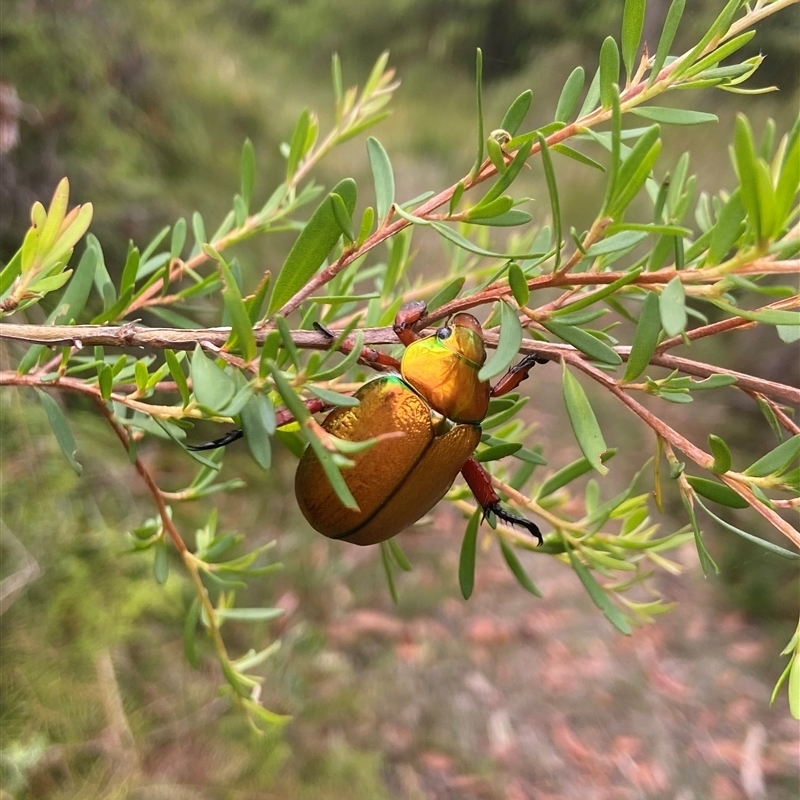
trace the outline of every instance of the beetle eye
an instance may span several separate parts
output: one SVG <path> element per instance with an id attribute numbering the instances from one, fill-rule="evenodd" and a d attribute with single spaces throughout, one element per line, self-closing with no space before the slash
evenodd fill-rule
<path id="1" fill-rule="evenodd" d="M 452 333 L 452 329 L 450 327 L 444 326 L 439 328 L 436 333 L 436 337 L 441 340 L 444 340 L 450 337 Z"/>

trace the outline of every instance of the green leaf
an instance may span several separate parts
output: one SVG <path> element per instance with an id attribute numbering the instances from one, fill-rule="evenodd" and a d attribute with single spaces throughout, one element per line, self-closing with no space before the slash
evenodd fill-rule
<path id="1" fill-rule="evenodd" d="M 614 234 L 590 246 L 586 253 L 589 258 L 610 254 L 633 248 L 643 241 L 647 236 L 647 232 L 637 231 L 622 231 L 622 232 Z"/>
<path id="2" fill-rule="evenodd" d="M 81 208 L 66 230 L 62 231 L 58 239 L 49 252 L 42 258 L 42 267 L 46 269 L 62 260 L 68 261 L 73 247 L 81 239 L 88 229 L 93 215 L 93 207 L 91 203 L 85 203 Z"/>
<path id="3" fill-rule="evenodd" d="M 543 326 L 549 331 L 561 339 L 595 360 L 615 366 L 621 364 L 622 360 L 618 353 L 599 339 L 581 328 L 552 320 L 542 322 Z"/>
<path id="4" fill-rule="evenodd" d="M 455 213 L 465 190 L 465 185 L 463 181 L 459 181 L 455 188 L 449 204 L 448 213 L 451 217 Z"/>
<path id="5" fill-rule="evenodd" d="M 741 199 L 741 191 L 738 187 L 730 196 L 718 216 L 717 221 L 712 230 L 710 242 L 706 257 L 706 264 L 711 266 L 721 263 L 739 237 L 742 229 L 742 224 L 745 214 L 745 208 Z"/>
<path id="6" fill-rule="evenodd" d="M 581 385 L 578 381 L 568 370 L 564 361 L 562 373 L 562 384 L 564 400 L 571 425 L 577 441 L 584 455 L 595 470 L 602 475 L 606 475 L 609 469 L 602 464 L 602 456 L 608 449 L 593 410 Z"/>
<path id="7" fill-rule="evenodd" d="M 612 625 L 623 634 L 630 635 L 632 631 L 629 623 L 625 616 L 619 611 L 588 569 L 575 555 L 572 549 L 567 550 L 573 568 L 593 602 L 603 613 Z"/>
<path id="8" fill-rule="evenodd" d="M 777 309 L 748 310 L 736 307 L 721 299 L 713 298 L 707 298 L 709 302 L 735 316 L 754 321 L 777 326 L 796 326 L 800 325 L 800 312 Z"/>
<path id="9" fill-rule="evenodd" d="M 600 78 L 599 88 L 602 107 L 608 109 L 612 107 L 614 95 L 619 96 L 619 90 L 617 85 L 619 81 L 620 57 L 617 44 L 613 37 L 608 36 L 603 42 L 601 47 L 599 64 Z"/>
<path id="10" fill-rule="evenodd" d="M 696 516 L 691 498 L 688 497 L 682 487 L 681 489 L 681 497 L 690 520 L 694 535 L 695 543 L 703 573 L 707 577 L 710 572 L 719 573 L 719 568 L 707 549 L 703 540 Z"/>
<path id="11" fill-rule="evenodd" d="M 240 160 L 240 178 L 241 194 L 247 208 L 249 209 L 254 185 L 255 175 L 255 154 L 253 145 L 250 139 L 246 138 L 243 145 Z"/>
<path id="12" fill-rule="evenodd" d="M 198 597 L 194 597 L 184 620 L 183 633 L 184 652 L 188 662 L 195 669 L 199 669 L 199 660 L 197 652 L 197 640 L 196 635 L 197 627 L 200 617 L 200 602 Z"/>
<path id="13" fill-rule="evenodd" d="M 83 254 L 73 275 L 50 320 L 51 324 L 63 324 L 77 319 L 85 307 L 94 282 L 97 268 L 97 253 L 95 249 L 87 247 Z"/>
<path id="14" fill-rule="evenodd" d="M 451 280 L 436 293 L 427 304 L 428 314 L 457 297 L 465 282 L 465 277 L 458 277 Z"/>
<path id="15" fill-rule="evenodd" d="M 560 143 L 554 145 L 550 148 L 552 152 L 555 152 L 570 158 L 586 166 L 588 166 L 603 172 L 607 171 L 600 163 L 580 152 L 564 144 Z"/>
<path id="16" fill-rule="evenodd" d="M 524 273 L 521 268 L 516 262 L 512 261 L 509 265 L 508 274 L 508 282 L 515 300 L 519 307 L 525 307 L 529 301 L 530 295 L 530 291 Z"/>
<path id="17" fill-rule="evenodd" d="M 270 438 L 276 429 L 276 419 L 273 405 L 268 395 L 255 392 L 241 411 L 240 419 L 246 443 L 253 459 L 262 469 L 269 470 L 271 466 L 271 447 Z"/>
<path id="18" fill-rule="evenodd" d="M 392 556 L 397 564 L 403 571 L 410 572 L 412 571 L 412 566 L 410 562 L 397 541 L 397 537 L 392 537 L 387 542 Z"/>
<path id="19" fill-rule="evenodd" d="M 585 72 L 582 66 L 577 66 L 570 74 L 565 83 L 558 100 L 554 117 L 554 121 L 568 122 L 574 112 L 585 81 Z"/>
<path id="20" fill-rule="evenodd" d="M 202 215 L 199 212 L 195 211 L 192 216 L 192 229 L 195 242 L 193 252 L 200 252 L 203 244 L 207 243 L 207 236 L 205 226 Z"/>
<path id="21" fill-rule="evenodd" d="M 778 475 L 790 466 L 800 455 L 800 434 L 796 434 L 782 443 L 759 459 L 746 469 L 743 474 L 752 477 L 765 477 L 771 475 Z"/>
<path id="22" fill-rule="evenodd" d="M 627 382 L 633 381 L 641 375 L 647 367 L 658 343 L 661 331 L 661 321 L 659 309 L 659 296 L 653 292 L 648 292 L 643 303 L 626 368 L 623 380 Z"/>
<path id="23" fill-rule="evenodd" d="M 392 599 L 396 606 L 398 603 L 398 595 L 392 569 L 389 547 L 386 541 L 381 541 L 380 544 L 382 562 L 385 574 Z"/>
<path id="24" fill-rule="evenodd" d="M 646 4 L 646 0 L 626 0 L 623 13 L 621 42 L 622 46 L 622 54 L 627 76 L 627 83 L 630 84 L 636 69 L 636 57 L 642 35 Z"/>
<path id="25" fill-rule="evenodd" d="M 680 125 L 694 125 L 718 121 L 718 116 L 709 113 L 689 110 L 650 106 L 637 106 L 631 109 L 632 113 L 658 123 Z"/>
<path id="26" fill-rule="evenodd" d="M 359 405 L 359 400 L 351 395 L 347 395 L 318 386 L 309 385 L 307 388 L 313 394 L 327 404 L 338 407 L 353 407 Z"/>
<path id="27" fill-rule="evenodd" d="M 504 259 L 514 259 L 525 260 L 537 258 L 543 256 L 544 252 L 532 253 L 502 253 L 488 250 L 475 244 L 444 224 L 436 221 L 432 221 L 429 226 L 434 228 L 437 232 L 457 246 L 469 252 L 486 257 Z M 399 208 L 398 213 L 402 216 L 406 216 Z"/>
<path id="28" fill-rule="evenodd" d="M 187 379 L 184 372 L 177 355 L 171 349 L 167 348 L 164 352 L 165 361 L 168 366 L 171 375 L 181 395 L 182 403 L 184 407 L 190 402 L 190 396 Z"/>
<path id="29" fill-rule="evenodd" d="M 348 210 L 342 197 L 338 194 L 334 192 L 329 197 L 336 222 L 341 232 L 349 243 L 355 241 L 355 235 L 352 216 Z"/>
<path id="30" fill-rule="evenodd" d="M 286 182 L 291 181 L 306 151 L 307 146 L 309 126 L 311 119 L 311 115 L 309 109 L 304 109 L 301 113 L 295 126 L 290 145 L 286 168 Z"/>
<path id="31" fill-rule="evenodd" d="M 262 607 L 258 608 L 219 608 L 215 609 L 215 615 L 219 620 L 254 621 L 265 621 L 277 618 L 283 614 L 284 610 L 280 608 L 270 607 Z"/>
<path id="32" fill-rule="evenodd" d="M 166 541 L 162 538 L 156 542 L 154 553 L 154 562 L 153 569 L 156 582 L 160 585 L 164 585 L 168 579 L 169 571 L 169 554 Z"/>
<path id="33" fill-rule="evenodd" d="M 215 412 L 224 409 L 232 399 L 236 391 L 236 385 L 232 378 L 211 359 L 206 356 L 198 343 L 195 348 L 191 358 L 191 374 L 194 393 L 198 403 Z"/>
<path id="34" fill-rule="evenodd" d="M 49 207 L 44 225 L 38 238 L 37 253 L 42 261 L 45 258 L 55 244 L 62 224 L 66 216 L 69 198 L 69 182 L 66 177 L 61 179 L 56 188 Z"/>
<path id="35" fill-rule="evenodd" d="M 61 449 L 75 473 L 80 476 L 82 472 L 82 466 L 76 459 L 77 446 L 64 413 L 54 398 L 40 389 L 35 389 L 43 406 L 50 425 Z"/>
<path id="36" fill-rule="evenodd" d="M 523 445 L 517 442 L 503 442 L 477 451 L 474 456 L 476 460 L 482 463 L 502 459 L 512 455 L 522 449 Z"/>
<path id="37" fill-rule="evenodd" d="M 536 496 L 537 501 L 539 501 L 591 470 L 593 466 L 587 458 L 583 457 L 567 465 L 555 473 L 542 484 Z M 608 460 L 615 454 L 616 450 L 610 449 L 600 456 L 603 463 Z"/>
<path id="38" fill-rule="evenodd" d="M 758 159 L 752 130 L 746 117 L 741 114 L 737 114 L 734 135 L 734 154 L 736 167 L 741 189 L 741 200 L 759 239 L 763 237 L 760 203 L 759 196 L 757 170 Z"/>
<path id="39" fill-rule="evenodd" d="M 775 191 L 776 217 L 776 228 L 773 232 L 774 236 L 779 233 L 783 225 L 788 224 L 792 208 L 800 186 L 800 117 L 798 117 L 788 138 L 787 144 L 782 161 Z"/>
<path id="40" fill-rule="evenodd" d="M 493 227 L 510 227 L 528 224 L 533 219 L 530 213 L 516 209 L 512 209 L 496 216 L 489 217 L 469 218 L 469 223 L 477 225 L 485 225 Z"/>
<path id="41" fill-rule="evenodd" d="M 529 110 L 532 100 L 532 90 L 525 90 L 514 100 L 504 116 L 500 126 L 501 129 L 507 132 L 513 137 L 517 132 Z"/>
<path id="42" fill-rule="evenodd" d="M 469 176 L 473 178 L 477 175 L 483 162 L 484 144 L 485 139 L 482 104 L 482 76 L 483 60 L 481 48 L 476 48 L 476 88 L 478 128 L 477 156 Z"/>
<path id="43" fill-rule="evenodd" d="M 708 467 L 709 471 L 715 474 L 723 474 L 729 471 L 732 466 L 732 456 L 730 450 L 724 440 L 713 434 L 708 435 L 709 446 L 714 459 L 713 464 Z"/>
<path id="44" fill-rule="evenodd" d="M 500 329 L 498 345 L 494 353 L 483 366 L 480 370 L 478 378 L 481 381 L 488 381 L 505 373 L 518 356 L 520 346 L 522 342 L 523 334 L 522 328 L 517 315 L 517 311 L 504 301 L 500 301 Z"/>
<path id="45" fill-rule="evenodd" d="M 518 175 L 524 166 L 531 151 L 534 137 L 529 141 L 522 144 L 512 160 L 508 165 L 504 173 L 500 174 L 496 181 L 476 205 L 472 210 L 486 205 L 502 195 L 511 185 Z"/>
<path id="46" fill-rule="evenodd" d="M 734 526 L 719 517 L 709 510 L 705 505 L 698 501 L 698 503 L 712 519 L 728 530 L 747 540 L 752 542 L 767 550 L 787 559 L 794 560 L 800 559 L 800 554 L 785 549 L 769 541 L 753 535 Z"/>
<path id="47" fill-rule="evenodd" d="M 341 229 L 337 221 L 329 195 L 320 204 L 293 245 L 277 278 L 269 306 L 268 314 L 272 315 L 302 288 L 316 272 L 336 245 L 341 235 Z M 357 192 L 355 181 L 348 178 L 338 182 L 330 194 L 338 194 L 342 199 L 346 209 L 351 217 L 355 208 Z"/>
<path id="48" fill-rule="evenodd" d="M 392 167 L 388 155 L 380 142 L 370 136 L 367 140 L 367 149 L 375 187 L 377 216 L 380 225 L 388 218 L 394 204 L 395 192 L 395 182 Z"/>
<path id="49" fill-rule="evenodd" d="M 498 539 L 503 557 L 508 567 L 519 583 L 525 590 L 537 597 L 542 597 L 542 593 L 531 580 L 525 571 L 514 549 L 499 535 Z"/>
<path id="50" fill-rule="evenodd" d="M 472 208 L 465 214 L 464 219 L 471 222 L 476 219 L 490 219 L 506 213 L 512 209 L 514 205 L 514 199 L 508 195 L 503 195 L 488 202 L 481 202 L 479 205 Z"/>
<path id="51" fill-rule="evenodd" d="M 477 537 L 480 521 L 481 512 L 477 511 L 470 517 L 461 545 L 459 564 L 459 583 L 463 599 L 469 599 L 473 591 L 474 585 Z"/>
<path id="52" fill-rule="evenodd" d="M 180 218 L 174 225 L 171 239 L 170 256 L 172 259 L 179 258 L 183 249 L 185 243 L 187 228 L 186 220 L 184 218 Z"/>
<path id="53" fill-rule="evenodd" d="M 595 110 L 600 99 L 600 67 L 598 67 L 591 82 L 583 103 L 577 117 L 578 121 L 583 118 Z"/>
<path id="54" fill-rule="evenodd" d="M 685 291 L 679 276 L 675 276 L 666 286 L 659 297 L 659 305 L 662 327 L 668 337 L 679 335 L 685 330 L 687 319 L 685 303 Z"/>
<path id="55" fill-rule="evenodd" d="M 620 166 L 615 186 L 614 197 L 608 208 L 608 214 L 616 219 L 620 218 L 628 206 L 639 192 L 652 172 L 655 163 L 660 153 L 662 144 L 658 137 L 658 126 L 649 130 L 637 143 L 624 163 Z M 650 138 L 647 134 L 651 134 L 655 141 L 649 145 Z"/>
<path id="56" fill-rule="evenodd" d="M 202 249 L 217 260 L 225 287 L 222 292 L 223 301 L 231 322 L 231 334 L 226 345 L 226 349 L 238 348 L 246 362 L 250 362 L 256 357 L 256 343 L 252 325 L 248 311 L 243 299 L 238 285 L 229 266 L 222 256 L 215 251 L 209 244 Z"/>
<path id="57" fill-rule="evenodd" d="M 749 503 L 729 486 L 720 482 L 700 477 L 686 475 L 686 479 L 689 484 L 699 495 L 722 505 L 732 508 L 741 509 L 749 507 Z"/>
<path id="58" fill-rule="evenodd" d="M 537 139 L 540 149 L 540 153 L 547 183 L 553 219 L 553 228 L 555 239 L 556 252 L 553 271 L 556 271 L 560 265 L 561 257 L 561 215 L 557 184 L 550 154 L 545 138 L 539 133 L 537 133 Z"/>

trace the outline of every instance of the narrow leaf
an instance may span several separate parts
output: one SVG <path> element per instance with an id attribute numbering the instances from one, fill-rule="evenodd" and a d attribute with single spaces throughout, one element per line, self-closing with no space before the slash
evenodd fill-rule
<path id="1" fill-rule="evenodd" d="M 685 291 L 679 276 L 675 276 L 666 286 L 659 297 L 659 307 L 662 326 L 667 336 L 676 336 L 684 331 L 687 323 L 687 316 L 685 304 Z"/>
<path id="2" fill-rule="evenodd" d="M 593 602 L 603 613 L 612 625 L 623 634 L 630 635 L 632 631 L 629 623 L 625 616 L 616 607 L 603 589 L 597 582 L 592 574 L 587 568 L 575 555 L 573 549 L 568 549 L 569 558 L 573 568 Z"/>
<path id="3" fill-rule="evenodd" d="M 698 501 L 698 503 L 710 517 L 726 529 L 755 544 L 786 559 L 795 560 L 800 559 L 800 554 L 785 549 L 769 541 L 753 535 L 727 522 L 713 513 L 703 504 Z"/>
<path id="4" fill-rule="evenodd" d="M 271 466 L 271 449 L 270 436 L 275 433 L 276 425 L 275 411 L 272 402 L 266 394 L 254 393 L 241 412 L 240 419 L 246 443 L 253 459 L 262 469 L 269 470 Z"/>
<path id="5" fill-rule="evenodd" d="M 581 328 L 552 320 L 541 322 L 546 329 L 561 339 L 595 360 L 614 366 L 621 364 L 622 360 L 618 353 L 599 339 Z"/>
<path id="6" fill-rule="evenodd" d="M 557 103 L 554 119 L 555 121 L 568 122 L 575 110 L 581 90 L 582 91 L 585 79 L 585 72 L 582 66 L 577 66 L 570 74 L 565 83 Z"/>
<path id="7" fill-rule="evenodd" d="M 729 471 L 732 465 L 732 456 L 730 450 L 724 440 L 713 434 L 708 435 L 709 444 L 714 460 L 713 464 L 708 467 L 709 471 L 715 474 L 723 474 Z"/>
<path id="8" fill-rule="evenodd" d="M 505 373 L 517 357 L 523 336 L 523 331 L 516 310 L 502 300 L 500 306 L 500 328 L 498 345 L 494 353 L 479 371 L 479 381 L 487 381 Z"/>
<path id="9" fill-rule="evenodd" d="M 593 410 L 581 385 L 578 381 L 568 370 L 564 361 L 562 373 L 562 384 L 564 400 L 571 425 L 577 441 L 584 455 L 595 470 L 602 475 L 606 475 L 609 469 L 602 464 L 602 456 L 608 449 Z"/>
<path id="10" fill-rule="evenodd" d="M 744 471 L 745 475 L 752 477 L 764 477 L 774 474 L 779 474 L 800 456 L 800 434 L 796 434 L 760 458 Z"/>
<path id="11" fill-rule="evenodd" d="M 381 558 L 391 597 L 396 606 L 398 603 L 398 594 L 393 574 L 390 555 L 388 545 L 386 541 L 380 542 Z"/>
<path id="12" fill-rule="evenodd" d="M 500 128 L 508 133 L 513 137 L 517 132 L 529 110 L 532 100 L 532 90 L 525 90 L 514 100 L 504 116 L 500 126 Z"/>
<path id="13" fill-rule="evenodd" d="M 537 597 L 542 597 L 542 593 L 531 580 L 525 571 L 514 549 L 499 535 L 498 539 L 503 557 L 510 570 L 522 587 L 527 591 Z"/>
<path id="14" fill-rule="evenodd" d="M 242 148 L 240 160 L 240 178 L 241 194 L 247 208 L 249 209 L 254 185 L 255 175 L 255 154 L 253 145 L 250 139 L 246 138 Z"/>
<path id="15" fill-rule="evenodd" d="M 617 44 L 613 37 L 608 36 L 604 41 L 601 47 L 599 64 L 600 78 L 599 84 L 601 103 L 604 109 L 611 108 L 614 96 L 619 94 L 618 86 L 619 80 L 620 58 Z"/>
<path id="16" fill-rule="evenodd" d="M 191 372 L 194 394 L 200 404 L 214 411 L 219 411 L 227 406 L 236 392 L 236 385 L 231 377 L 212 360 L 205 355 L 198 344 L 191 357 Z"/>
<path id="17" fill-rule="evenodd" d="M 637 106 L 631 109 L 632 113 L 658 123 L 680 125 L 694 125 L 718 121 L 718 117 L 710 113 L 689 110 L 650 106 Z"/>
<path id="18" fill-rule="evenodd" d="M 661 322 L 659 310 L 659 296 L 649 291 L 643 303 L 624 377 L 625 382 L 634 381 L 647 367 L 657 345 L 661 331 Z"/>
<path id="19" fill-rule="evenodd" d="M 636 68 L 636 58 L 642 34 L 645 12 L 646 0 L 626 0 L 623 13 L 621 42 L 622 46 L 622 54 L 627 76 L 627 83 L 630 84 Z"/>
<path id="20" fill-rule="evenodd" d="M 686 480 L 696 493 L 712 501 L 730 508 L 742 509 L 749 507 L 749 503 L 728 485 L 712 480 L 696 476 L 687 475 Z"/>
<path id="21" fill-rule="evenodd" d="M 82 466 L 76 459 L 77 446 L 64 413 L 54 398 L 40 389 L 35 389 L 42 404 L 51 427 L 58 443 L 63 453 L 73 470 L 80 476 L 82 472 Z"/>
<path id="22" fill-rule="evenodd" d="M 470 518 L 461 545 L 459 564 L 459 583 L 463 599 L 469 599 L 473 591 L 474 585 L 477 537 L 480 521 L 480 512 L 476 511 Z"/>
<path id="23" fill-rule="evenodd" d="M 556 251 L 554 263 L 554 272 L 560 266 L 561 256 L 561 218 L 560 205 L 556 180 L 551 158 L 545 138 L 539 133 L 537 136 L 537 141 L 540 147 L 540 153 L 547 183 L 553 219 L 553 229 L 555 237 L 555 241 Z"/>
<path id="24" fill-rule="evenodd" d="M 367 149 L 375 187 L 377 215 L 379 225 L 385 221 L 392 209 L 395 196 L 395 182 L 392 167 L 388 155 L 380 142 L 370 136 L 367 140 Z"/>
<path id="25" fill-rule="evenodd" d="M 328 195 L 320 204 L 293 245 L 277 278 L 269 306 L 268 314 L 272 315 L 303 287 L 319 268 L 333 249 L 341 236 L 341 229 L 334 214 L 333 206 Z M 341 197 L 351 218 L 355 208 L 357 191 L 355 182 L 349 178 L 339 182 L 331 192 Z"/>
<path id="26" fill-rule="evenodd" d="M 512 261 L 509 265 L 508 276 L 508 282 L 515 300 L 520 308 L 527 306 L 530 296 L 530 291 L 524 274 L 521 268 L 516 262 Z"/>

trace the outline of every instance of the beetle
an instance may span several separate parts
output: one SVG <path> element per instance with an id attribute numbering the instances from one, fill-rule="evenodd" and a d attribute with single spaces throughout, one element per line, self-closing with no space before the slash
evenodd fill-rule
<path id="1" fill-rule="evenodd" d="M 473 315 L 460 312 L 429 336 L 420 337 L 413 328 L 426 314 L 425 302 L 415 300 L 402 306 L 392 328 L 406 348 L 400 361 L 365 347 L 360 360 L 389 372 L 363 385 L 354 395 L 359 405 L 336 408 L 322 421 L 322 429 L 338 438 L 354 442 L 377 438 L 377 443 L 350 456 L 354 465 L 341 473 L 359 508 L 354 510 L 344 505 L 331 485 L 314 451 L 308 446 L 301 457 L 295 476 L 295 492 L 300 510 L 311 526 L 326 537 L 359 545 L 377 544 L 394 536 L 427 514 L 446 494 L 460 471 L 485 513 L 526 529 L 542 543 L 542 536 L 535 523 L 504 510 L 487 472 L 473 456 L 481 437 L 481 426 L 491 398 L 501 396 L 515 389 L 534 365 L 548 360 L 531 354 L 509 369 L 494 387 L 478 378 L 486 356 L 482 327 Z M 226 444 L 242 435 L 238 429 L 219 440 L 190 448 L 205 449 Z M 317 328 L 333 337 L 322 325 Z"/>

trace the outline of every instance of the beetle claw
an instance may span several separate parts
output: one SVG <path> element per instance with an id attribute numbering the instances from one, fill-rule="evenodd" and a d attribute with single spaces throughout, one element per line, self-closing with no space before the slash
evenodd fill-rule
<path id="1" fill-rule="evenodd" d="M 484 510 L 484 518 L 490 512 L 505 522 L 525 528 L 529 534 L 537 539 L 539 545 L 543 545 L 543 537 L 537 525 L 525 518 L 511 513 L 506 510 L 498 503 L 493 503 Z"/>

